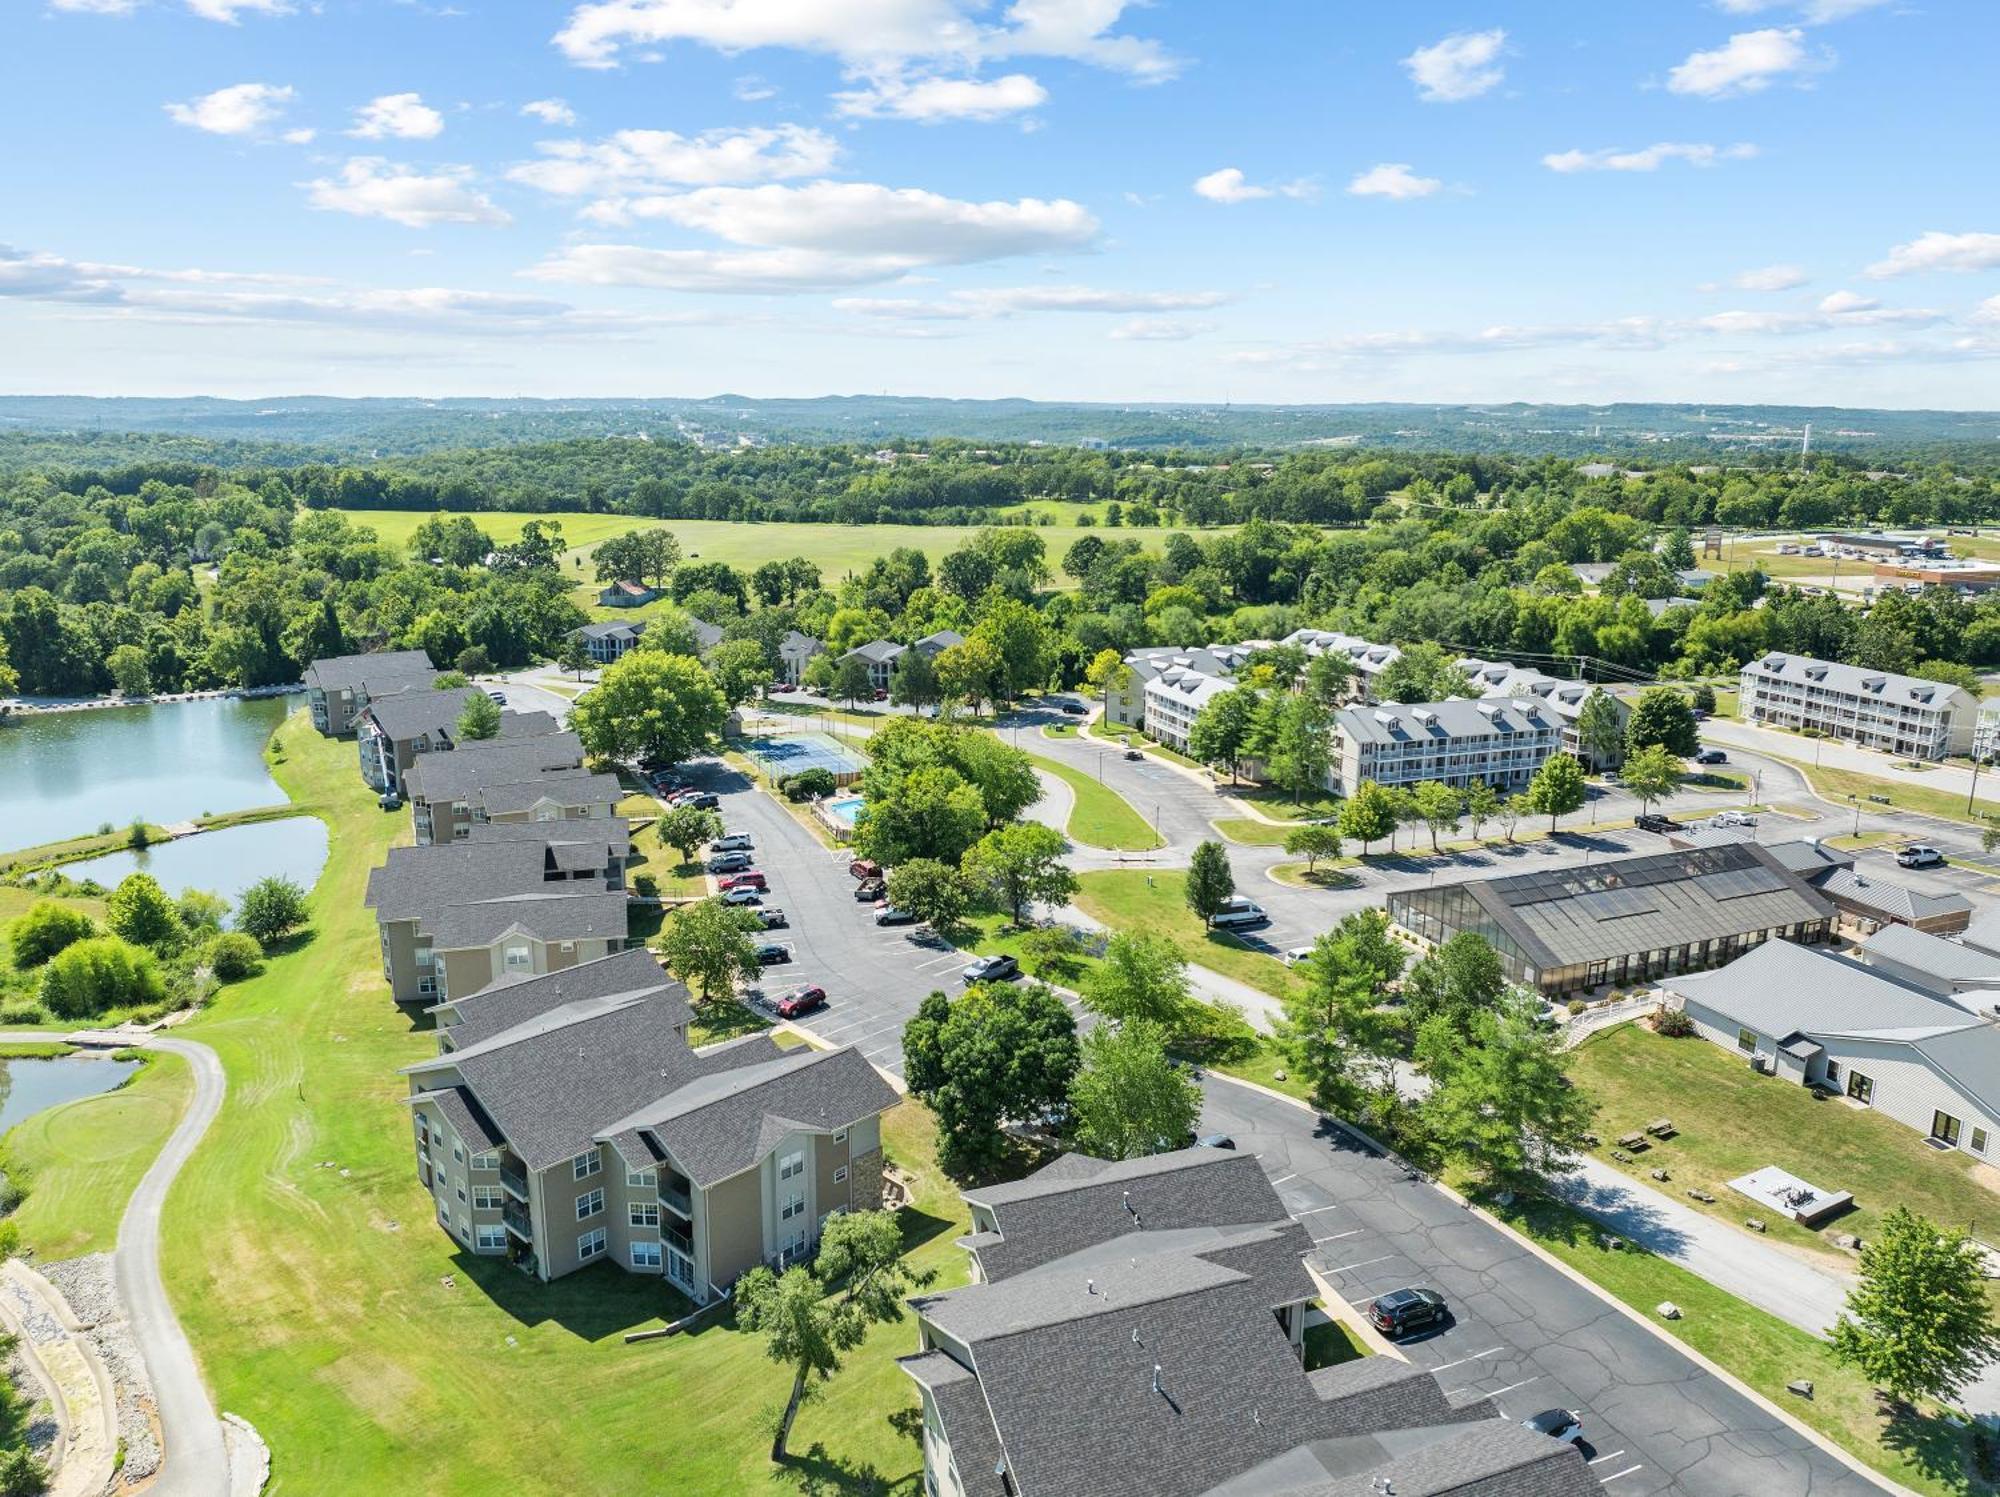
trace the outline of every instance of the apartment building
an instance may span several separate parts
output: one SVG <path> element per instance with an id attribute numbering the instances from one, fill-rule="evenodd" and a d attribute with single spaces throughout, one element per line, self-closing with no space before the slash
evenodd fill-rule
<path id="1" fill-rule="evenodd" d="M 303 675 L 314 727 L 325 736 L 338 737 L 353 730 L 357 718 L 373 699 L 394 694 L 416 687 L 428 687 L 438 674 L 423 650 L 406 650 L 341 656 L 312 662 Z"/>
<path id="2" fill-rule="evenodd" d="M 1314 1245 L 1303 1225 L 1291 1218 L 1253 1155 L 1197 1148 L 1117 1163 L 1069 1154 L 1020 1182 L 970 1191 L 972 1285 L 913 1299 L 920 1351 L 899 1362 L 921 1391 L 926 1493 L 931 1497 L 1317 1497 L 1396 1492 L 1487 1497 L 1585 1497 L 1603 1490 L 1578 1451 L 1502 1417 L 1486 1398 L 1447 1392 L 1430 1372 L 1397 1357 L 1370 1357 L 1308 1372 L 1301 1359 L 1302 1330 L 1317 1288 L 1302 1262 Z"/>
<path id="3" fill-rule="evenodd" d="M 1236 676 L 1262 642 L 1197 647 L 1158 647 L 1133 652 L 1124 658 L 1131 677 L 1123 688 L 1108 695 L 1107 722 L 1136 728 L 1179 752 L 1185 752 L 1187 736 L 1195 717 L 1211 698 L 1236 686 Z"/>
<path id="4" fill-rule="evenodd" d="M 1464 657 L 1455 664 L 1468 675 L 1480 696 L 1540 700 L 1561 720 L 1562 749 L 1594 772 L 1614 767 L 1623 760 L 1622 743 L 1632 710 L 1630 704 L 1593 683 L 1551 676 L 1539 671 L 1505 662 Z M 1586 702 L 1601 692 L 1618 718 L 1619 750 L 1605 755 L 1585 747 L 1575 726 Z"/>
<path id="5" fill-rule="evenodd" d="M 599 665 L 613 664 L 637 646 L 646 627 L 645 619 L 591 622 L 575 631 L 575 637 L 581 641 L 589 659 Z"/>
<path id="6" fill-rule="evenodd" d="M 583 769 L 583 749 L 575 734 L 564 731 L 527 739 L 497 739 L 461 744 L 450 753 L 421 755 L 403 775 L 419 845 L 463 839 L 473 826 L 490 823 L 609 818 L 623 794 L 616 776 Z"/>
<path id="7" fill-rule="evenodd" d="M 2000 756 L 2000 698 L 1981 702 L 1976 714 L 1971 752 L 1974 758 L 1983 763 L 1990 763 Z"/>
<path id="8" fill-rule="evenodd" d="M 932 660 L 950 646 L 964 642 L 964 636 L 952 630 L 940 630 L 922 637 L 907 646 L 893 641 L 877 639 L 856 647 L 840 657 L 841 662 L 857 658 L 867 663 L 871 689 L 882 692 L 888 689 L 897 662 L 908 650 L 916 650 Z"/>
<path id="9" fill-rule="evenodd" d="M 1332 631 L 1300 629 L 1285 637 L 1282 644 L 1299 648 L 1311 659 L 1330 654 L 1345 657 L 1350 673 L 1350 696 L 1361 701 L 1376 701 L 1375 682 L 1380 673 L 1401 656 L 1397 646 L 1377 644 L 1355 636 Z"/>
<path id="10" fill-rule="evenodd" d="M 1744 722 L 1807 730 L 1903 758 L 1934 760 L 1972 752 L 1979 702 L 1969 691 L 1945 683 L 1773 651 L 1747 664 L 1741 672 L 1738 712 Z"/>
<path id="11" fill-rule="evenodd" d="M 450 751 L 457 746 L 457 725 L 469 699 L 485 694 L 478 687 L 453 690 L 417 689 L 371 701 L 355 721 L 360 768 L 369 785 L 379 792 L 407 793 L 404 776 L 421 754 Z M 520 713 L 502 711 L 498 739 L 515 740 L 556 734 L 561 728 L 552 716 L 543 712 Z"/>
<path id="12" fill-rule="evenodd" d="M 629 901 L 623 869 L 630 854 L 629 825 L 620 818 L 473 827 L 464 841 L 389 849 L 385 863 L 370 873 L 365 903 L 376 911 L 385 979 L 397 1003 L 428 1005 L 480 990 L 503 978 L 524 978 L 579 965 L 625 949 Z"/>
<path id="13" fill-rule="evenodd" d="M 1432 779 L 1460 788 L 1480 779 L 1503 794 L 1524 787 L 1547 759 L 1562 748 L 1562 720 L 1539 698 L 1492 697 L 1411 704 L 1386 703 L 1342 709 L 1334 718 L 1334 748 L 1327 788 L 1345 796 L 1366 779 L 1387 786 L 1405 786 Z"/>
<path id="14" fill-rule="evenodd" d="M 880 1206 L 883 1162 L 879 1118 L 900 1099 L 856 1050 L 783 1049 L 762 1033 L 697 1052 L 687 1046 L 688 995 L 646 952 L 636 949 L 526 981 L 498 984 L 439 1006 L 439 1055 L 402 1071 L 410 1080 L 418 1177 L 432 1196 L 439 1226 L 473 1253 L 505 1257 L 544 1282 L 602 1260 L 634 1273 L 658 1275 L 700 1304 L 726 1295 L 737 1276 L 760 1263 L 780 1267 L 812 1253 L 828 1215 Z"/>
<path id="15" fill-rule="evenodd" d="M 778 645 L 778 680 L 786 687 L 797 687 L 802 683 L 805 670 L 813 658 L 824 653 L 824 644 L 819 640 L 795 629 L 787 631 Z"/>

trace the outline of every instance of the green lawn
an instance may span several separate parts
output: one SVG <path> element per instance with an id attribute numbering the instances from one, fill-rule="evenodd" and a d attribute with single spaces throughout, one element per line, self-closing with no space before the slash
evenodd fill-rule
<path id="1" fill-rule="evenodd" d="M 1074 792 L 1075 800 L 1068 823 L 1068 834 L 1076 841 L 1097 848 L 1124 851 L 1149 851 L 1162 846 L 1162 840 L 1147 820 L 1125 799 L 1088 774 L 1064 763 L 1029 753 L 1036 767 L 1062 779 Z"/>
<path id="2" fill-rule="evenodd" d="M 1630 1168 L 1599 1156 L 1649 1184 L 1646 1171 L 1664 1166 L 1673 1177 L 1666 1187 L 1686 1204 L 1737 1224 L 1747 1215 L 1764 1215 L 1773 1238 L 1831 1251 L 1830 1235 L 1845 1232 L 1871 1239 L 1886 1209 L 1901 1204 L 1944 1225 L 1966 1226 L 1985 1241 L 2000 1233 L 2000 1194 L 1981 1182 L 1980 1174 L 2000 1180 L 1966 1153 L 1933 1151 L 1918 1133 L 1876 1112 L 1852 1108 L 1840 1100 L 1819 1100 L 1805 1088 L 1752 1072 L 1740 1057 L 1698 1038 L 1666 1039 L 1635 1023 L 1597 1034 L 1572 1052 L 1570 1069 L 1577 1086 L 1600 1105 L 1595 1130 L 1607 1143 L 1661 1115 L 1670 1118 L 1681 1133 L 1638 1154 Z M 1823 1188 L 1852 1192 L 1856 1208 L 1815 1231 L 1758 1212 L 1726 1188 L 1726 1180 L 1773 1163 Z M 1686 1188 L 1701 1188 L 1718 1197 L 1712 1208 L 1684 1197 Z"/>
<path id="3" fill-rule="evenodd" d="M 1988 1497 L 1996 1488 L 1973 1475 L 1969 1430 L 1953 1427 L 1934 1412 L 1895 1421 L 1862 1377 L 1834 1361 L 1828 1344 L 1753 1307 L 1671 1262 L 1640 1251 L 1608 1251 L 1598 1245 L 1596 1228 L 1586 1216 L 1542 1199 L 1522 1197 L 1511 1206 L 1490 1208 L 1547 1250 L 1684 1343 L 1726 1369 L 1785 1410 L 1895 1480 L 1918 1492 L 1953 1497 Z M 1785 1391 L 1787 1381 L 1808 1378 L 1815 1388 L 1810 1401 Z M 1662 1321 L 1653 1310 L 1662 1301 L 1673 1301 L 1684 1313 L 1678 1321 Z"/>
<path id="4" fill-rule="evenodd" d="M 1284 997 L 1293 986 L 1289 972 L 1276 958 L 1256 951 L 1225 932 L 1208 931 L 1184 903 L 1185 873 L 1180 871 L 1109 870 L 1082 874 L 1075 905 L 1113 929 L 1142 931 L 1169 937 L 1189 961 L 1237 979 L 1274 996 Z"/>
<path id="5" fill-rule="evenodd" d="M 1271 786 L 1244 784 L 1229 792 L 1238 799 L 1253 804 L 1266 815 L 1288 821 L 1312 820 L 1338 815 L 1342 804 L 1339 798 L 1325 793 L 1308 796 L 1295 802 L 1289 792 Z"/>
<path id="6" fill-rule="evenodd" d="M 922 1452 L 906 1431 L 918 1401 L 892 1359 L 915 1347 L 909 1323 L 879 1329 L 798 1423 L 792 1443 L 803 1458 L 788 1472 L 769 1466 L 766 1413 L 781 1400 L 789 1378 L 721 1313 L 684 1338 L 625 1346 L 622 1331 L 658 1323 L 671 1302 L 663 1284 L 600 1267 L 544 1287 L 497 1263 L 463 1254 L 433 1226 L 431 1205 L 415 1178 L 401 1066 L 434 1053 L 431 1037 L 387 999 L 372 916 L 360 903 L 367 873 L 405 823 L 381 816 L 353 769 L 351 745 L 320 739 L 295 715 L 280 732 L 288 753 L 274 773 L 294 799 L 330 822 L 333 851 L 315 890 L 316 939 L 224 995 L 186 1031 L 215 1047 L 230 1077 L 224 1110 L 167 1201 L 164 1274 L 220 1406 L 244 1414 L 273 1447 L 277 1493 L 539 1493 L 913 1490 Z M 962 1281 L 961 1203 L 933 1168 L 929 1115 L 907 1104 L 884 1120 L 888 1153 L 918 1175 L 916 1207 L 905 1217 L 920 1261 Z"/>
<path id="7" fill-rule="evenodd" d="M 1250 818 L 1231 817 L 1217 819 L 1212 823 L 1217 831 L 1229 841 L 1242 845 L 1267 846 L 1282 846 L 1293 827 L 1260 821 Z"/>
<path id="8" fill-rule="evenodd" d="M 1322 858 L 1308 872 L 1308 866 L 1304 861 L 1275 865 L 1270 871 L 1273 878 L 1286 885 L 1302 888 L 1333 889 L 1354 887 L 1357 881 L 1353 869 L 1363 866 L 1360 859 L 1344 857 L 1336 859 Z"/>
<path id="9" fill-rule="evenodd" d="M 110 1250 L 115 1244 L 118 1222 L 141 1175 L 154 1159 L 192 1096 L 192 1076 L 182 1058 L 162 1052 L 148 1054 L 142 1067 L 119 1089 L 37 1113 L 11 1130 L 0 1145 L 9 1177 L 26 1188 L 27 1197 L 11 1218 L 20 1228 L 23 1245 L 44 1262 Z"/>
<path id="10" fill-rule="evenodd" d="M 1820 796 L 1832 802 L 1847 802 L 1850 796 L 1857 798 L 1862 810 L 1880 810 L 1879 803 L 1871 801 L 1870 796 L 1884 796 L 1893 808 L 1982 826 L 1988 823 L 1989 816 L 1967 813 L 1966 798 L 1958 793 L 1832 766 L 1815 766 L 1810 760 L 1772 754 L 1797 769 Z M 1802 752 L 1810 747 L 1811 740 L 1800 738 Z M 1991 790 L 2000 791 L 2000 778 L 1991 782 Z"/>
<path id="11" fill-rule="evenodd" d="M 1349 1328 L 1337 1320 L 1330 1320 L 1325 1324 L 1309 1326 L 1304 1333 L 1305 1366 L 1308 1371 L 1356 1360 L 1371 1354 L 1369 1350 Z"/>

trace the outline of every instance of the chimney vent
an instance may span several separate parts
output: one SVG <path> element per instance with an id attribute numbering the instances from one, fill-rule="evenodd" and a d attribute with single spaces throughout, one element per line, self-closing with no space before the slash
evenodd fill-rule
<path id="1" fill-rule="evenodd" d="M 1161 1379 L 1162 1369 L 1160 1364 L 1154 1364 L 1153 1368 L 1152 1385 L 1153 1393 L 1162 1394 L 1163 1390 Z"/>

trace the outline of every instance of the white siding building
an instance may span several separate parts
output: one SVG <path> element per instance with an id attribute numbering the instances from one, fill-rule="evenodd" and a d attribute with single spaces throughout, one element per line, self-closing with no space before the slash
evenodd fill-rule
<path id="1" fill-rule="evenodd" d="M 1943 683 L 1774 651 L 1746 665 L 1741 672 L 1739 714 L 1745 722 L 1812 731 L 1899 757 L 1933 760 L 1973 751 L 1978 704 L 1969 691 Z"/>
<path id="2" fill-rule="evenodd" d="M 1579 680 L 1559 678 L 1506 662 L 1467 657 L 1456 661 L 1457 667 L 1468 674 L 1481 695 L 1540 699 L 1562 722 L 1562 748 L 1593 771 L 1614 767 L 1622 758 L 1622 739 L 1631 714 L 1631 705 L 1595 684 Z M 1620 751 L 1610 756 L 1586 751 L 1575 726 L 1586 702 L 1601 691 L 1612 705 L 1619 722 Z"/>
<path id="3" fill-rule="evenodd" d="M 1385 703 L 1342 710 L 1335 718 L 1336 740 L 1329 789 L 1347 796 L 1364 780 L 1395 787 L 1433 779 L 1459 788 L 1479 779 L 1503 793 L 1523 787 L 1550 756 L 1561 748 L 1562 721 L 1542 700 L 1498 697 L 1411 704 Z"/>

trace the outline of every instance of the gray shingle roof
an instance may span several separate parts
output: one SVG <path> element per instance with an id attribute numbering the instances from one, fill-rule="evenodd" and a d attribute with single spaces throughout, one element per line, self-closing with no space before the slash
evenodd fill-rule
<path id="1" fill-rule="evenodd" d="M 1878 930 L 1860 943 L 1863 952 L 1882 956 L 1935 977 L 1955 982 L 1969 982 L 2000 988 L 2000 958 L 1961 944 L 1900 924 L 1891 924 Z"/>
<path id="2" fill-rule="evenodd" d="M 526 779 L 486 785 L 475 799 L 491 816 L 527 811 L 543 801 L 563 807 L 615 806 L 625 795 L 615 774 L 569 771 L 546 773 Z"/>
<path id="3" fill-rule="evenodd" d="M 688 620 L 689 627 L 700 650 L 705 651 L 720 643 L 724 636 L 723 628 L 698 618 L 690 616 Z"/>
<path id="4" fill-rule="evenodd" d="M 903 653 L 906 647 L 896 642 L 885 640 L 874 640 L 855 647 L 839 658 L 843 660 L 850 658 L 859 658 L 875 663 L 890 663 Z"/>
<path id="5" fill-rule="evenodd" d="M 1070 1156 L 1020 1181 L 965 1192 L 966 1200 L 990 1209 L 1002 1240 L 979 1248 L 979 1259 L 987 1280 L 997 1281 L 1131 1232 L 1231 1226 L 1283 1220 L 1288 1215 L 1253 1154 L 1197 1148 L 1114 1163 L 1089 1159 L 1097 1168 L 1080 1175 L 1085 1156 Z"/>
<path id="6" fill-rule="evenodd" d="M 1970 693 L 1945 683 L 1814 658 L 1773 651 L 1746 664 L 1743 675 L 1801 685 L 1814 685 L 1829 690 L 1887 702 L 1941 708 L 1959 704 L 1969 709 L 1974 702 Z"/>
<path id="7" fill-rule="evenodd" d="M 507 980 L 437 1006 L 458 1016 L 447 1028 L 454 1045 L 467 1048 L 570 1003 L 617 996 L 666 994 L 673 1002 L 658 1010 L 672 1026 L 684 1026 L 691 1017 L 686 988 L 666 973 L 654 956 L 643 948 L 635 948 L 538 977 Z"/>
<path id="8" fill-rule="evenodd" d="M 471 1152 L 482 1153 L 494 1148 L 504 1140 L 474 1096 L 463 1086 L 452 1086 L 436 1090 L 415 1092 L 409 1099 L 412 1103 L 429 1102 L 435 1104 L 440 1114 L 450 1125 Z"/>
<path id="9" fill-rule="evenodd" d="M 1934 895 L 1848 867 L 1833 869 L 1814 880 L 1815 885 L 1830 898 L 1838 899 L 1879 913 L 1889 920 L 1907 922 L 1970 911 L 1972 905 L 1966 896 L 1956 893 Z"/>
<path id="10" fill-rule="evenodd" d="M 454 729 L 468 701 L 486 695 L 482 688 L 468 686 L 463 688 L 404 692 L 372 701 L 365 714 L 393 741 L 409 741 L 429 733 L 447 732 Z"/>
<path id="11" fill-rule="evenodd" d="M 1901 1035 L 1965 1029 L 1978 1023 L 1962 1010 L 1848 958 L 1781 940 L 1765 942 L 1719 970 L 1664 978 L 1663 986 L 1742 1025 L 1780 1041 L 1794 1034 Z"/>
<path id="12" fill-rule="evenodd" d="M 779 652 L 783 655 L 806 657 L 822 652 L 824 647 L 821 641 L 798 630 L 793 629 L 787 631 L 779 643 Z"/>
<path id="13" fill-rule="evenodd" d="M 437 674 L 425 650 L 405 650 L 361 653 L 312 661 L 303 675 L 306 685 L 324 690 L 349 690 L 364 683 L 389 682 L 411 678 L 433 677 Z"/>
<path id="14" fill-rule="evenodd" d="M 610 620 L 589 622 L 579 628 L 575 634 L 586 641 L 591 641 L 616 638 L 637 640 L 646 628 L 646 620 Z"/>
<path id="15" fill-rule="evenodd" d="M 1856 862 L 1854 854 L 1829 847 L 1818 841 L 1806 839 L 1794 839 L 1765 845 L 1765 852 L 1782 866 L 1809 879 L 1830 868 L 1851 866 Z"/>
<path id="16" fill-rule="evenodd" d="M 530 823 L 524 833 L 502 828 L 459 842 L 390 849 L 384 863 L 370 873 L 365 901 L 382 921 L 415 920 L 440 951 L 488 944 L 515 926 L 543 940 L 626 937 L 629 896 L 621 889 L 608 889 L 603 878 L 558 876 L 565 873 L 594 873 L 630 842 L 625 824 L 609 820 Z"/>
<path id="17" fill-rule="evenodd" d="M 1389 1431 L 1303 1446 L 1203 1495 L 1207 1497 L 1381 1497 L 1380 1480 L 1387 1478 L 1397 1497 L 1596 1497 L 1605 1490 L 1579 1450 L 1527 1429 L 1513 1420 L 1497 1419 L 1474 1423 Z"/>
<path id="18" fill-rule="evenodd" d="M 440 952 L 488 946 L 515 929 L 540 941 L 605 939 L 623 941 L 629 932 L 629 896 L 622 891 L 605 891 L 587 881 L 561 881 L 544 884 L 542 890 L 452 905 L 420 919 L 420 925 Z"/>
<path id="19" fill-rule="evenodd" d="M 936 1351 L 899 1359 L 899 1365 L 930 1392 L 941 1422 L 949 1433 L 953 1462 L 968 1497 L 1019 1497 L 1018 1491 L 997 1474 L 1001 1449 L 977 1379 L 946 1353 Z"/>
<path id="20" fill-rule="evenodd" d="M 514 841 L 462 842 L 390 848 L 383 864 L 370 872 L 365 901 L 384 920 L 418 918 L 470 897 L 497 897 L 539 890 L 546 881 L 549 863 L 547 830 L 561 824 L 530 823 L 545 830 L 545 836 Z"/>
<path id="21" fill-rule="evenodd" d="M 557 732 L 543 736 L 518 739 L 474 740 L 457 746 L 451 753 L 420 755 L 404 775 L 411 798 L 440 801 L 464 799 L 482 785 L 531 779 L 542 773 L 577 769 L 584 763 L 581 742 L 573 732 Z"/>
<path id="22" fill-rule="evenodd" d="M 1341 736 L 1356 742 L 1392 745 L 1458 739 L 1490 739 L 1553 733 L 1561 722 L 1550 706 L 1537 698 L 1494 697 L 1482 699 L 1454 698 L 1436 702 L 1405 704 L 1390 702 L 1341 710 L 1335 717 Z"/>

